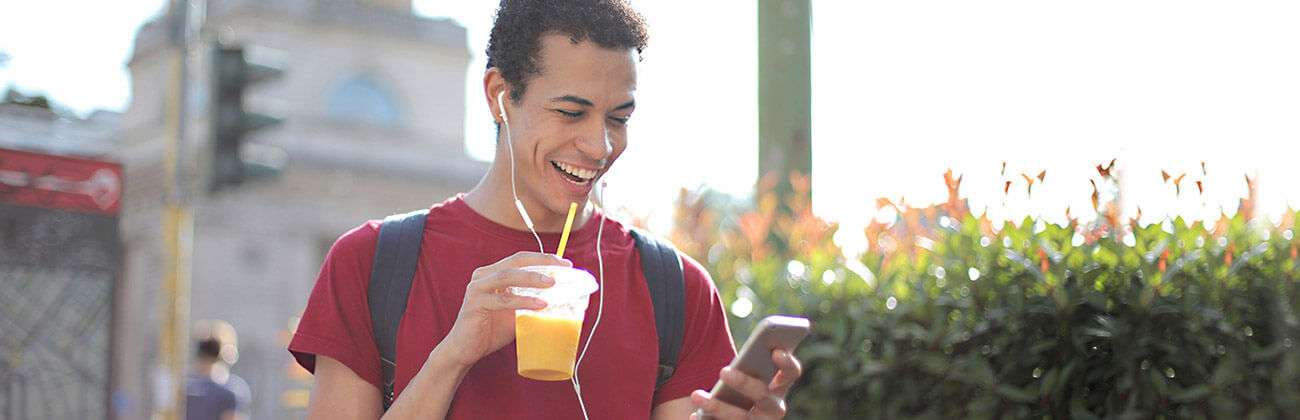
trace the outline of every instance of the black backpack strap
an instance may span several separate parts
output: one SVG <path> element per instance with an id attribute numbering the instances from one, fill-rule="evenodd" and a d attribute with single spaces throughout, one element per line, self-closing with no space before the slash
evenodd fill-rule
<path id="1" fill-rule="evenodd" d="M 411 284 L 416 271 L 419 258 L 424 226 L 428 209 L 387 216 L 380 228 L 368 289 L 368 303 L 372 324 L 372 330 L 381 360 L 383 409 L 387 410 L 393 401 L 394 391 L 397 331 L 406 306 Z"/>
<path id="2" fill-rule="evenodd" d="M 672 376 L 677 365 L 684 334 L 685 303 L 684 280 L 681 259 L 673 246 L 646 233 L 633 229 L 632 234 L 639 252 L 643 272 L 652 300 L 659 345 L 659 365 L 655 388 L 656 392 Z"/>

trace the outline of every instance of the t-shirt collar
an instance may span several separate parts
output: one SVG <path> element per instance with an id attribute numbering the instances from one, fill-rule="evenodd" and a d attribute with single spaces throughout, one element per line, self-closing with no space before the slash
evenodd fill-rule
<path id="1" fill-rule="evenodd" d="M 516 243 L 527 249 L 536 249 L 536 240 L 530 231 L 516 229 L 494 222 L 476 211 L 465 202 L 463 192 L 445 201 L 444 206 L 455 217 L 461 220 L 472 228 L 479 231 L 506 241 L 512 244 Z M 591 215 L 585 224 L 580 227 L 575 226 L 570 234 L 569 245 L 594 241 L 597 233 L 597 226 L 600 222 L 601 210 L 593 206 Z M 547 252 L 551 253 L 555 252 L 562 232 L 546 232 L 538 231 L 538 235 L 545 246 Z"/>

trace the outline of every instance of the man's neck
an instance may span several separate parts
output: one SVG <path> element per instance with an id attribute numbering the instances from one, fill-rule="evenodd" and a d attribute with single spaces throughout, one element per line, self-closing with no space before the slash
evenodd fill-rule
<path id="1" fill-rule="evenodd" d="M 528 229 L 514 205 L 514 199 L 511 189 L 509 169 L 493 164 L 482 180 L 465 195 L 465 201 L 474 211 L 494 222 L 513 229 L 527 231 Z M 528 212 L 529 216 L 538 232 L 561 232 L 567 215 L 553 212 L 537 201 L 521 196 L 520 198 Z M 592 211 L 585 203 L 579 203 L 579 214 L 575 216 L 574 226 L 575 230 L 583 226 L 590 217 Z"/>
<path id="2" fill-rule="evenodd" d="M 195 374 L 205 377 L 210 377 L 213 373 L 215 363 L 214 361 L 200 360 L 196 360 L 194 364 L 194 370 Z"/>

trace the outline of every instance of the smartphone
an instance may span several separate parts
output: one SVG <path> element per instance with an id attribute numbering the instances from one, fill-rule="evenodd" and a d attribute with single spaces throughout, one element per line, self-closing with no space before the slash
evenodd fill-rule
<path id="1" fill-rule="evenodd" d="M 793 354 L 798 344 L 810 333 L 810 322 L 807 318 L 779 315 L 773 315 L 762 319 L 730 364 L 731 368 L 757 378 L 769 384 L 775 375 L 776 368 L 772 360 L 772 351 L 781 349 Z M 751 409 L 755 403 L 742 394 L 727 386 L 720 379 L 711 390 L 711 395 L 724 402 L 746 410 Z"/>

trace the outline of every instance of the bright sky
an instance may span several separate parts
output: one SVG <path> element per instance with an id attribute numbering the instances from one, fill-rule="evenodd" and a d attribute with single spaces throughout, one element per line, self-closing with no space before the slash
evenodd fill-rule
<path id="1" fill-rule="evenodd" d="M 1140 205 L 1149 221 L 1169 213 L 1195 217 L 1233 209 L 1246 188 L 1242 175 L 1260 176 L 1262 213 L 1272 216 L 1300 200 L 1300 76 L 1300 3 L 1280 1 L 1229 2 L 1105 0 L 1082 3 L 1004 1 L 813 2 L 814 207 L 820 215 L 843 222 L 853 231 L 874 215 L 874 197 L 907 197 L 910 203 L 926 204 L 945 198 L 941 174 L 949 166 L 966 176 L 964 187 L 977 211 L 988 207 L 992 215 L 1018 218 L 1027 213 L 1059 220 L 1068 204 L 1080 216 L 1089 208 L 1091 167 L 1116 157 L 1126 177 L 1126 209 L 1132 215 Z M 631 148 L 611 174 L 608 202 L 651 215 L 655 228 L 666 228 L 678 187 L 706 186 L 735 194 L 748 194 L 756 174 L 756 17 L 753 2 L 643 1 L 634 2 L 651 23 L 651 43 L 640 69 L 637 114 L 631 125 Z M 0 71 L 0 85 L 12 83 L 29 92 L 44 92 L 83 115 L 97 108 L 120 110 L 128 103 L 129 80 L 124 68 L 135 29 L 160 8 L 163 0 L 109 1 L 0 1 L 0 49 L 11 57 Z M 468 28 L 473 59 L 468 79 L 467 148 L 478 158 L 491 157 L 491 127 L 477 82 L 495 2 L 417 0 L 418 14 L 453 17 Z M 1180 200 L 1160 178 L 1160 169 L 1188 174 Z M 1049 175 L 1028 200 L 1020 172 L 1035 174 L 1044 168 Z M 1003 211 L 1001 161 L 1016 181 L 1007 211 Z M 1196 195 L 1194 180 L 1206 181 L 1207 198 Z M 1209 176 L 1200 174 L 1200 161 L 1208 161 Z"/>

